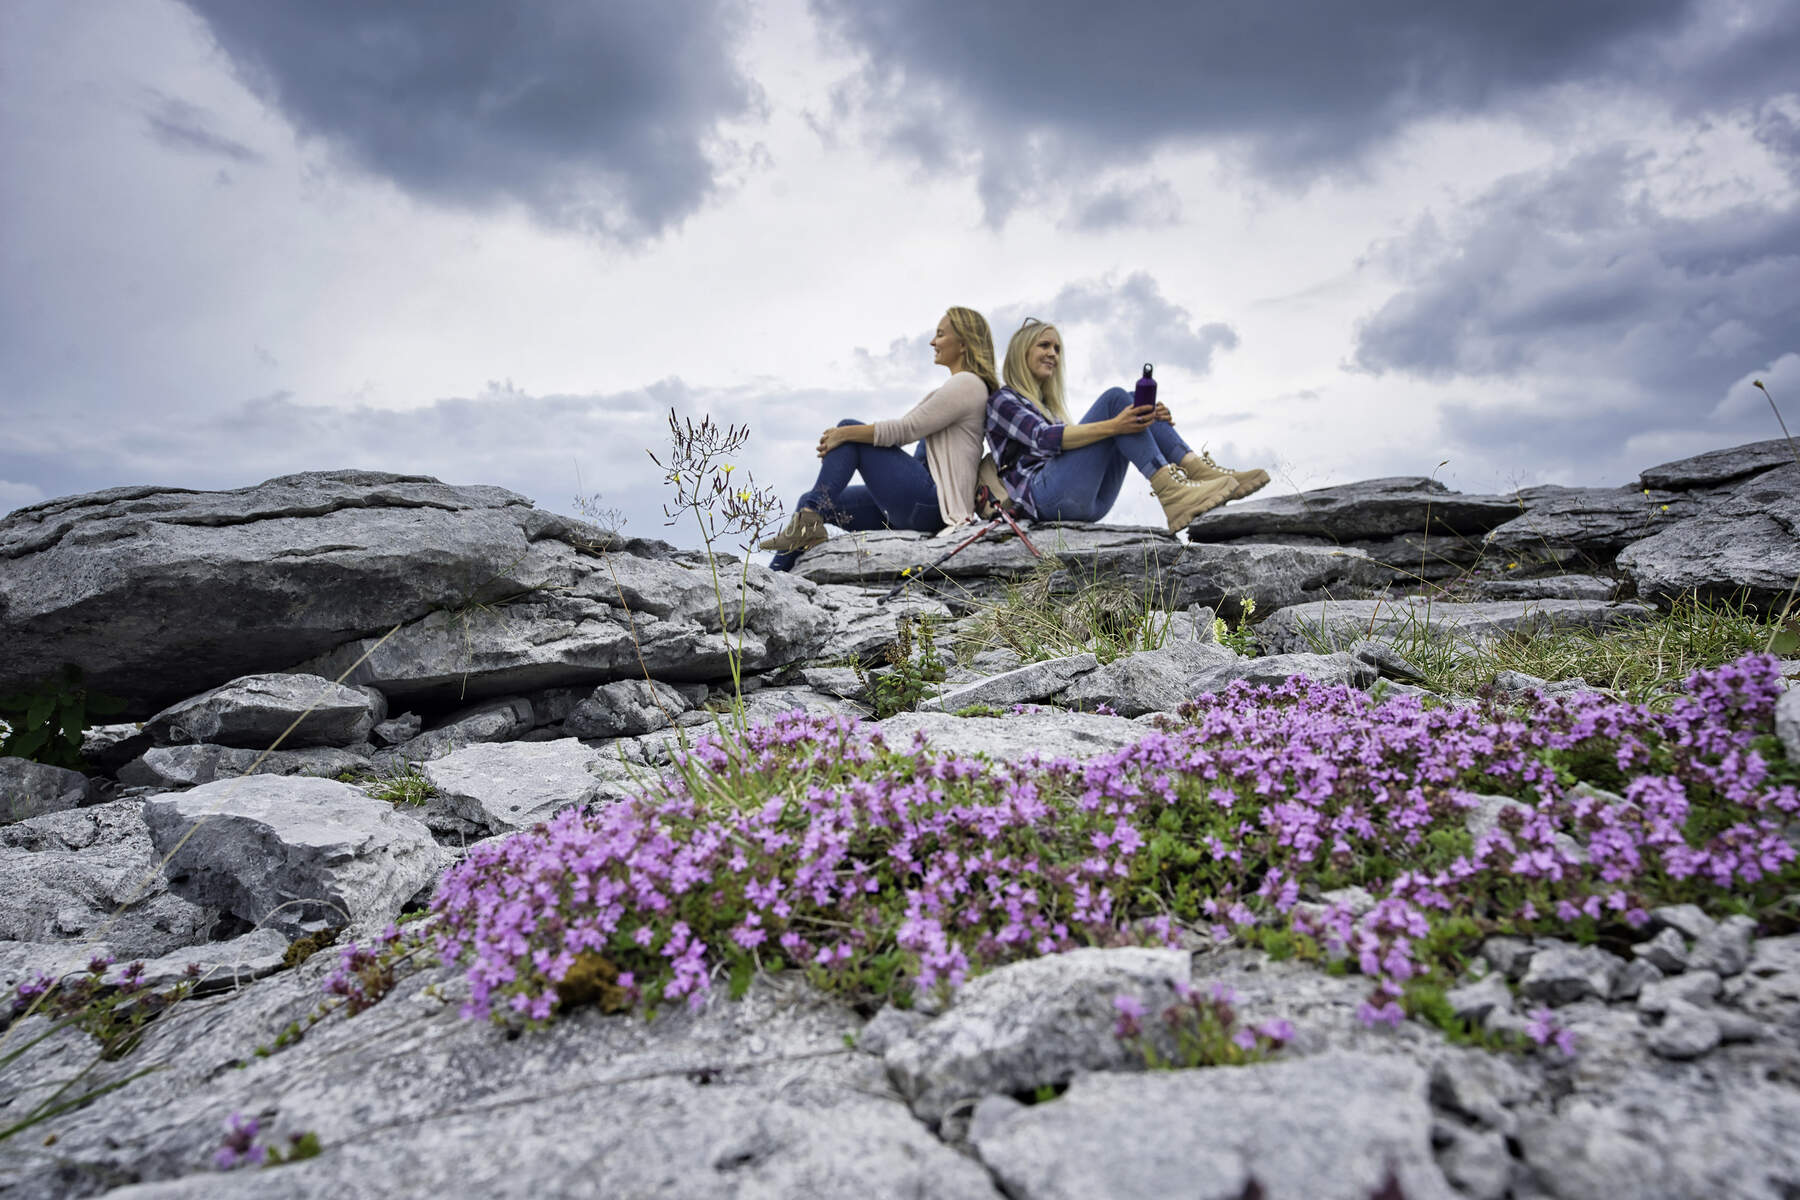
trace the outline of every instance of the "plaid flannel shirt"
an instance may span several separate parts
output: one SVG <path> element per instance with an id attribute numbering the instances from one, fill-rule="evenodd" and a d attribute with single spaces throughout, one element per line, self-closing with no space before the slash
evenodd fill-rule
<path id="1" fill-rule="evenodd" d="M 1052 422 L 1010 387 L 1002 386 L 988 400 L 985 424 L 987 437 L 1003 482 L 1011 498 L 1035 518 L 1036 509 L 1031 497 L 1031 482 L 1044 466 L 1062 451 L 1064 425 Z"/>

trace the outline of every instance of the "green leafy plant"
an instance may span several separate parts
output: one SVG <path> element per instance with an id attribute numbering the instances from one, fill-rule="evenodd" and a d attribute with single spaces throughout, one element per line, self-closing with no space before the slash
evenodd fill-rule
<path id="1" fill-rule="evenodd" d="M 1236 1008 L 1239 999 L 1228 987 L 1215 983 L 1206 993 L 1184 986 L 1179 1000 L 1162 1011 L 1159 1021 L 1146 1026 L 1144 1004 L 1128 993 L 1115 997 L 1115 1036 L 1141 1053 L 1148 1068 L 1154 1070 L 1192 1069 L 1202 1067 L 1244 1065 L 1266 1059 L 1293 1037 L 1293 1027 L 1285 1020 L 1270 1020 L 1254 1026 L 1239 1026 Z"/>
<path id="2" fill-rule="evenodd" d="M 22 691 L 0 696 L 0 716 L 9 728 L 5 738 L 0 740 L 0 755 L 19 757 L 71 769 L 85 769 L 81 753 L 83 736 L 93 717 L 114 715 L 124 710 L 124 702 L 92 691 L 83 684 L 80 669 L 66 664 L 60 673 Z"/>
<path id="3" fill-rule="evenodd" d="M 1215 617 L 1213 628 L 1216 642 L 1241 655 L 1254 656 L 1259 650 L 1251 621 L 1257 608 L 1253 597 L 1246 595 L 1240 599 L 1240 610 L 1236 628 L 1230 627 L 1222 617 Z"/>
<path id="4" fill-rule="evenodd" d="M 934 693 L 934 685 L 946 678 L 946 670 L 937 651 L 931 620 L 923 615 L 903 614 L 896 620 L 896 640 L 887 653 L 889 669 L 874 678 L 870 688 L 877 720 L 916 708 L 919 702 Z"/>

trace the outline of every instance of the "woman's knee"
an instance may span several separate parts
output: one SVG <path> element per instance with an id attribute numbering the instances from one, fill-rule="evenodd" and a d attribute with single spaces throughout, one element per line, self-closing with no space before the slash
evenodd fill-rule
<path id="1" fill-rule="evenodd" d="M 855 418 L 846 418 L 837 423 L 837 427 L 842 427 L 865 424 L 867 423 Z"/>
<path id="2" fill-rule="evenodd" d="M 1102 393 L 1099 399 L 1101 404 L 1108 410 L 1115 415 L 1133 402 L 1133 395 L 1122 388 L 1115 387 L 1108 389 Z"/>

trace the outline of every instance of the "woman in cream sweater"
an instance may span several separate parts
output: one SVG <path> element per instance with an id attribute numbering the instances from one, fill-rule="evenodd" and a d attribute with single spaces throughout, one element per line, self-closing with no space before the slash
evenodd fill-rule
<path id="1" fill-rule="evenodd" d="M 999 387 L 990 329 L 982 315 L 971 309 L 953 306 L 942 316 L 932 341 L 935 363 L 948 369 L 951 378 L 900 418 L 870 424 L 848 419 L 823 432 L 816 449 L 822 462 L 815 485 L 800 497 L 790 520 L 779 534 L 760 543 L 760 549 L 776 552 L 770 568 L 788 571 L 801 553 L 827 539 L 826 522 L 847 530 L 904 529 L 930 533 L 971 519 L 988 397 Z M 909 454 L 898 447 L 922 438 L 919 447 Z M 860 473 L 862 484 L 849 482 Z"/>

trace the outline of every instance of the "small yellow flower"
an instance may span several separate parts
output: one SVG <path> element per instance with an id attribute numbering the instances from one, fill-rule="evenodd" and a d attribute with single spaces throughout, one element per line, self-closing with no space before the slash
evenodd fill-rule
<path id="1" fill-rule="evenodd" d="M 902 577 L 910 576 L 914 568 L 909 566 L 904 568 L 901 573 Z"/>
<path id="2" fill-rule="evenodd" d="M 751 499 L 751 493 L 746 489 L 738 491 L 738 495 L 739 500 L 747 504 Z"/>
<path id="3" fill-rule="evenodd" d="M 730 464 L 723 464 L 722 471 L 728 475 L 734 469 L 734 465 Z"/>
<path id="4" fill-rule="evenodd" d="M 1666 503 L 1660 506 L 1660 511 L 1665 513 L 1669 511 L 1669 507 Z"/>
<path id="5" fill-rule="evenodd" d="M 1506 570 L 1512 570 L 1518 567 L 1518 562 L 1510 562 L 1506 564 Z"/>

